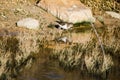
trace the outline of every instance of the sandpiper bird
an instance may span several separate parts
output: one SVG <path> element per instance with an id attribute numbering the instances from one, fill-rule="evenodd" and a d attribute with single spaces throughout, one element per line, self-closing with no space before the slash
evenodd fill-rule
<path id="1" fill-rule="evenodd" d="M 59 41 L 66 43 L 69 42 L 71 42 L 73 41 L 69 38 L 65 36 L 63 37 L 61 37 L 56 40 Z"/>
<path id="2" fill-rule="evenodd" d="M 56 28 L 66 30 L 71 29 L 69 28 L 73 27 L 73 25 L 74 24 L 65 22 L 59 21 L 55 21 L 57 22 L 55 26 Z"/>
<path id="3" fill-rule="evenodd" d="M 59 38 L 58 41 L 62 41 L 66 43 L 68 40 L 68 38 L 66 37 L 61 37 L 63 38 Z"/>

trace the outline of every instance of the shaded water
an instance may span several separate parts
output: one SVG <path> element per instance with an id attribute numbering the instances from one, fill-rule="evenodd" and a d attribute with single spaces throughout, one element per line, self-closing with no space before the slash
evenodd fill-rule
<path id="1" fill-rule="evenodd" d="M 35 61 L 35 62 L 30 69 L 27 69 L 22 72 L 21 73 L 18 77 L 17 80 L 104 80 L 99 77 L 97 76 L 92 76 L 90 75 L 86 72 L 85 71 L 81 72 L 80 71 L 80 70 L 69 71 L 65 71 L 64 69 L 60 67 L 58 62 L 56 61 L 50 60 L 47 56 L 43 56 L 41 57 Z M 115 67 L 113 67 L 112 71 L 111 69 L 109 74 L 108 76 L 108 79 L 104 79 L 107 80 L 120 80 L 120 66 L 119 64 L 120 60 L 119 57 L 117 62 L 115 59 Z"/>

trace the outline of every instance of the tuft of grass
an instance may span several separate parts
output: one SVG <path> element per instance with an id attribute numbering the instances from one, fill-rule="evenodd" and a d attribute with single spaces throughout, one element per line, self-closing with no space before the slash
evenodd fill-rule
<path id="1" fill-rule="evenodd" d="M 57 50 L 53 51 L 53 54 L 51 55 L 54 59 L 58 59 L 61 66 L 66 70 L 72 70 L 78 67 L 78 65 L 83 64 L 83 62 L 81 62 L 82 57 L 85 51 L 83 47 L 81 47 L 83 46 L 79 44 L 75 44 L 74 46 L 69 47 L 62 49 L 64 50 L 56 51 Z"/>
<path id="2" fill-rule="evenodd" d="M 81 2 L 90 7 L 91 7 L 94 13 L 97 11 L 106 11 L 110 10 L 111 11 L 115 11 L 120 12 L 120 6 L 119 8 L 120 4 L 117 0 L 80 0 Z"/>

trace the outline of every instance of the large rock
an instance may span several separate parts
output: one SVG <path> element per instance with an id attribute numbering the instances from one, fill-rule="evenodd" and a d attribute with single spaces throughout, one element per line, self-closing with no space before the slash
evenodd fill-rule
<path id="1" fill-rule="evenodd" d="M 66 22 L 74 23 L 83 22 L 95 22 L 95 18 L 94 20 L 91 9 L 87 7 L 83 4 L 79 1 L 81 0 L 40 0 L 40 2 L 36 5 L 39 6 L 44 9 L 46 10 L 53 15 Z"/>

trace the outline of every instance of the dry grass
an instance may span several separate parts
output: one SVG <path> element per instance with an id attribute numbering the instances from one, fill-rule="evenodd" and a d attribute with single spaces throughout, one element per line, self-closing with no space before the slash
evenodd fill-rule
<path id="1" fill-rule="evenodd" d="M 38 33 L 30 30 L 18 29 L 8 29 L 4 28 L 6 29 L 1 29 L 0 32 L 1 32 L 0 35 L 1 33 L 0 40 L 0 51 L 1 49 L 0 53 L 1 57 L 0 55 L 0 60 L 1 64 L 0 71 L 1 72 L 0 75 L 1 75 L 5 74 L 3 75 L 7 77 L 4 78 L 6 78 L 5 80 L 8 78 L 9 79 L 11 79 L 11 77 L 15 77 L 21 69 L 25 66 L 27 65 L 25 64 L 32 64 L 28 62 L 32 59 L 32 56 L 30 55 L 37 53 L 38 51 L 37 39 L 38 40 L 40 38 L 39 35 L 36 34 Z"/>
<path id="2" fill-rule="evenodd" d="M 0 69 L 0 75 L 1 75 L 0 79 L 6 79 L 4 80 L 8 79 L 10 80 L 18 75 L 19 72 L 25 68 L 30 68 L 33 62 L 33 59 L 38 58 L 40 58 L 38 57 L 46 54 L 50 52 L 51 51 L 52 51 L 51 49 L 47 48 L 48 42 L 48 40 L 51 40 L 50 36 L 52 35 L 47 33 L 49 32 L 40 31 L 42 32 L 40 32 L 35 30 L 31 30 L 22 28 L 1 28 L 0 31 L 1 32 L 0 35 L 0 66 L 1 64 Z M 55 38 L 54 35 L 52 39 Z"/>
<path id="3" fill-rule="evenodd" d="M 0 61 L 0 80 L 13 80 L 13 78 L 17 76 L 19 72 L 25 68 L 29 68 L 33 62 L 33 59 L 38 56 L 42 56 L 37 54 L 37 53 L 44 54 L 44 52 L 46 48 L 40 47 L 40 45 L 46 44 L 47 46 L 47 42 L 44 40 L 53 40 L 57 31 L 53 31 L 47 27 L 49 24 L 53 23 L 56 18 L 55 18 L 51 15 L 39 8 L 34 5 L 35 3 L 35 1 L 33 0 L 8 0 L 3 0 L 5 1 L 0 1 L 0 23 Z M 15 23 L 19 20 L 27 17 L 31 17 L 36 19 L 40 21 L 40 30 L 31 30 L 23 28 L 20 28 L 16 27 Z"/>
<path id="4" fill-rule="evenodd" d="M 113 11 L 120 12 L 120 2 L 116 0 L 80 0 L 81 2 L 92 8 L 93 12 L 93 13 L 97 13 L 101 11 L 110 11 L 108 10 Z"/>
<path id="5" fill-rule="evenodd" d="M 47 27 L 49 24 L 53 23 L 57 19 L 52 16 L 41 9 L 34 6 L 35 0 L 1 0 L 0 3 L 0 31 L 0 75 L 2 75 L 0 78 L 4 80 L 7 79 L 11 80 L 11 77 L 16 77 L 16 76 L 20 70 L 21 71 L 26 65 L 26 67 L 30 67 L 33 57 L 43 56 L 41 55 L 44 54 L 48 53 L 54 49 L 52 56 L 53 59 L 53 57 L 59 60 L 60 64 L 61 65 L 66 69 L 80 68 L 82 70 L 86 69 L 90 72 L 95 73 L 101 73 L 109 69 L 110 69 L 113 64 L 113 62 L 111 56 L 112 55 L 118 56 L 120 53 L 120 35 L 119 37 L 120 29 L 119 22 L 110 24 L 106 26 L 104 26 L 104 30 L 98 30 L 99 33 L 103 42 L 105 48 L 105 52 L 106 54 L 104 59 L 102 53 L 98 40 L 94 34 L 94 32 L 88 32 L 92 34 L 88 34 L 93 37 L 83 44 L 81 43 L 75 43 L 67 44 L 55 43 L 53 40 L 57 37 L 61 36 L 62 31 L 60 31 L 56 29 L 51 29 Z M 119 10 L 118 3 L 112 0 L 106 0 L 108 1 L 102 0 L 89 0 L 91 1 L 85 0 L 81 0 L 81 1 L 86 4 L 90 4 L 88 6 L 92 7 L 93 11 L 106 10 L 113 10 L 117 11 Z M 25 18 L 26 17 L 32 17 L 38 19 L 40 22 L 40 30 L 36 31 L 22 28 L 17 28 L 15 24 L 19 19 Z M 72 32 L 77 35 L 77 33 L 85 33 L 86 35 L 86 29 L 81 28 L 79 29 L 83 29 L 81 31 L 76 28 L 76 31 L 75 29 L 71 30 L 71 34 Z M 48 46 L 52 44 L 52 47 Z M 41 54 L 36 54 L 36 53 L 40 53 Z M 100 64 L 99 65 L 99 66 L 96 65 Z M 119 25 L 114 25 L 117 24 Z"/>
<path id="6" fill-rule="evenodd" d="M 66 69 L 71 69 L 69 70 L 76 68 L 78 68 L 82 70 L 87 69 L 88 72 L 92 73 L 99 74 L 103 73 L 108 70 L 111 69 L 114 64 L 113 60 L 112 59 L 113 56 L 119 56 L 120 54 L 120 41 L 119 43 L 120 35 L 119 37 L 120 29 L 119 22 L 120 21 L 116 22 L 116 25 L 112 23 L 110 24 L 112 25 L 105 26 L 102 28 L 101 29 L 97 28 L 98 34 L 101 36 L 99 36 L 102 41 L 105 52 L 105 55 L 103 55 L 102 48 L 101 50 L 100 44 L 97 37 L 96 36 L 94 32 L 95 31 L 91 31 L 91 36 L 92 36 L 90 40 L 84 44 L 77 43 L 69 46 L 65 48 L 64 48 L 61 50 L 55 50 L 52 55 L 53 58 L 58 59 L 58 62 L 59 60 L 61 66 Z"/>

